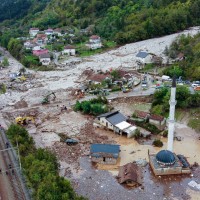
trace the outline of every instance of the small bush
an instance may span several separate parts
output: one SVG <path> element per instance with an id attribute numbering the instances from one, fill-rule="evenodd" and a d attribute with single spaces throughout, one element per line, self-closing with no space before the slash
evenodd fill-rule
<path id="1" fill-rule="evenodd" d="M 161 140 L 157 139 L 155 139 L 152 144 L 153 145 L 157 147 L 162 147 L 163 146 L 163 142 Z"/>
<path id="2" fill-rule="evenodd" d="M 115 86 L 112 88 L 112 92 L 119 91 L 121 91 L 121 87 L 117 86 Z"/>
<path id="3" fill-rule="evenodd" d="M 160 132 L 160 130 L 154 125 L 147 122 L 146 123 L 137 121 L 135 121 L 135 123 L 136 125 L 141 127 L 149 131 L 153 134 L 159 134 Z"/>
<path id="4" fill-rule="evenodd" d="M 137 118 L 137 116 L 134 112 L 132 115 L 133 118 Z"/>
<path id="5" fill-rule="evenodd" d="M 141 136 L 140 130 L 137 129 L 135 132 L 133 137 L 136 139 L 140 138 Z"/>
<path id="6" fill-rule="evenodd" d="M 168 131 L 166 129 L 163 133 L 163 137 L 167 137 L 168 135 Z"/>

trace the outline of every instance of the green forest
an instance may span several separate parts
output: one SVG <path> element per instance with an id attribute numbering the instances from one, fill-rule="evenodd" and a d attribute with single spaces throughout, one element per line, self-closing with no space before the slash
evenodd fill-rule
<path id="1" fill-rule="evenodd" d="M 16 1 L 12 0 L 6 1 L 0 0 L 0 14 L 1 30 L 5 30 L 9 34 L 7 28 L 12 26 L 15 31 L 14 34 L 19 36 L 23 31 L 28 32 L 29 27 L 39 27 L 40 29 L 60 27 L 69 27 L 75 30 L 87 28 L 89 26 L 93 25 L 94 29 L 94 33 L 101 35 L 103 38 L 116 41 L 118 44 L 122 44 L 159 36 L 170 34 L 187 28 L 191 26 L 198 25 L 200 24 L 200 0 L 153 0 L 76 0 L 78 1 L 70 0 L 18 0 Z"/>
<path id="2" fill-rule="evenodd" d="M 178 77 L 181 76 L 188 79 L 194 80 L 198 80 L 200 77 L 200 34 L 198 34 L 193 37 L 183 35 L 180 37 L 170 45 L 170 47 L 165 49 L 165 54 L 173 59 L 176 58 L 181 52 L 184 56 L 184 60 L 180 61 L 175 64 L 176 66 L 169 67 L 165 69 L 163 73 L 172 77 L 174 74 Z"/>
<path id="3" fill-rule="evenodd" d="M 41 200 L 86 200 L 85 198 L 77 196 L 72 187 L 69 181 L 59 176 L 59 165 L 56 157 L 51 151 L 44 149 L 38 148 L 37 150 L 32 137 L 30 137 L 26 129 L 18 125 L 11 124 L 7 131 L 8 137 L 15 147 L 19 142 L 19 149 L 24 175 L 25 173 L 27 183 L 32 195 L 32 199 Z"/>

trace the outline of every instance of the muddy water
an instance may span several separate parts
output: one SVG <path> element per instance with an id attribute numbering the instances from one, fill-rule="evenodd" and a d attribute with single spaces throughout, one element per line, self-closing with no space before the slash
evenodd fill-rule
<path id="1" fill-rule="evenodd" d="M 130 162 L 132 162 L 139 159 L 144 159 L 148 161 L 148 150 L 152 153 L 156 153 L 163 149 L 167 149 L 167 138 L 159 137 L 163 142 L 164 144 L 162 148 L 153 147 L 152 145 L 143 145 L 139 144 L 136 140 L 132 139 L 127 139 L 126 137 L 122 136 L 115 135 L 114 133 L 110 132 L 108 132 L 108 136 L 112 137 L 120 146 L 121 151 L 120 154 L 120 159 L 117 163 L 116 165 L 106 165 L 108 166 L 102 165 L 98 165 L 98 169 L 107 170 L 111 171 L 115 175 L 117 170 L 118 171 L 119 166 L 121 166 Z M 200 163 L 200 157 L 198 154 L 200 151 L 200 140 L 198 140 L 199 135 L 193 130 L 185 125 L 184 124 L 176 123 L 176 129 L 175 131 L 177 136 L 180 136 L 184 139 L 181 141 L 174 141 L 174 152 L 177 154 L 183 154 L 188 160 L 191 165 L 195 162 Z"/>

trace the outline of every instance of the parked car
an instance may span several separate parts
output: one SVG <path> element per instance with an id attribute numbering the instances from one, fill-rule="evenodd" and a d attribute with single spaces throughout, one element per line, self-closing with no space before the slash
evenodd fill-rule
<path id="1" fill-rule="evenodd" d="M 147 87 L 148 85 L 146 81 L 142 81 L 141 84 L 142 87 Z"/>
<path id="2" fill-rule="evenodd" d="M 190 85 L 191 83 L 188 79 L 187 81 L 186 79 L 185 84 Z"/>
<path id="3" fill-rule="evenodd" d="M 194 88 L 200 85 L 196 83 L 194 83 L 190 85 Z"/>
<path id="4" fill-rule="evenodd" d="M 68 139 L 64 142 L 68 145 L 74 145 L 78 144 L 79 141 L 75 139 L 70 139 L 72 138 Z"/>

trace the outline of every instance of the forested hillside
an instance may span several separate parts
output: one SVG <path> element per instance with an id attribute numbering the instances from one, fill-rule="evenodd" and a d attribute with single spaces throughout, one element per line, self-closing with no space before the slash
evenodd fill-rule
<path id="1" fill-rule="evenodd" d="M 182 54 L 184 55 L 184 59 L 176 63 L 176 66 L 174 66 L 167 68 L 164 72 L 166 75 L 173 76 L 175 73 L 177 77 L 181 76 L 191 80 L 199 80 L 200 76 L 200 34 L 195 35 L 197 36 L 192 37 L 183 35 L 171 44 L 170 49 L 166 48 L 165 53 L 167 55 L 173 59 L 178 57 L 178 55 Z"/>
<path id="2" fill-rule="evenodd" d="M 4 21 L 2 20 L 7 20 L 7 19 L 12 21 L 18 19 L 22 18 L 26 15 L 28 14 L 33 15 L 38 12 L 44 9 L 47 4 L 48 1 L 49 3 L 49 0 L 0 0 L 0 22 Z"/>
<path id="3" fill-rule="evenodd" d="M 19 28 L 19 22 L 25 31 L 32 26 L 42 29 L 49 27 L 53 28 L 66 26 L 76 30 L 84 29 L 92 24 L 94 28 L 94 32 L 109 40 L 114 40 L 120 44 L 127 43 L 154 37 L 170 34 L 187 28 L 188 27 L 196 25 L 200 25 L 200 0 L 75 0 L 49 0 L 49 5 L 47 0 L 16 0 L 14 5 L 14 0 L 7 0 L 9 1 L 0 0 L 4 2 L 0 6 L 0 11 L 4 10 L 4 12 L 0 12 L 0 20 L 13 18 L 17 19 L 10 24 L 16 23 Z M 9 25 L 10 21 L 6 21 L 6 25 Z M 12 2 L 12 6 L 9 6 L 9 2 Z"/>

